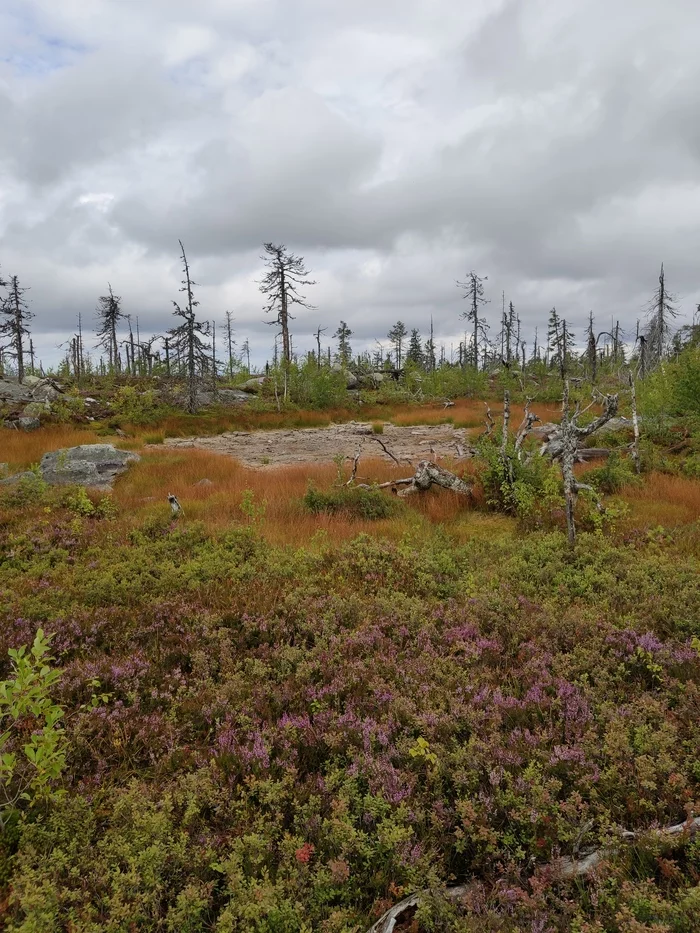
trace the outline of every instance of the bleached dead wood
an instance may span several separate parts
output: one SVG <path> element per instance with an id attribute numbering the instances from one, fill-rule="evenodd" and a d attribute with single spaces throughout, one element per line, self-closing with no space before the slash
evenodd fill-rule
<path id="1" fill-rule="evenodd" d="M 486 429 L 483 436 L 490 437 L 495 427 L 495 422 L 493 418 L 491 410 L 489 405 L 485 401 L 486 413 Z"/>
<path id="2" fill-rule="evenodd" d="M 397 495 L 404 497 L 420 491 L 426 491 L 435 485 L 448 489 L 461 495 L 472 496 L 472 486 L 452 472 L 445 469 L 432 461 L 424 460 L 419 463 L 413 476 L 389 481 L 372 486 L 368 484 L 358 484 L 358 488 L 370 489 L 375 488 L 386 488 L 402 486 L 407 488 L 397 491 Z"/>
<path id="3" fill-rule="evenodd" d="M 360 459 L 362 450 L 362 442 L 359 442 L 357 450 L 353 459 L 353 464 L 350 478 L 348 480 L 345 484 L 345 486 L 352 486 L 355 480 Z"/>
<path id="4" fill-rule="evenodd" d="M 509 432 L 510 414 L 510 393 L 506 388 L 504 391 L 503 416 L 503 421 L 501 447 L 501 456 L 505 462 L 507 459 L 507 452 Z"/>
<path id="5" fill-rule="evenodd" d="M 700 830 L 700 816 L 666 828 L 640 832 L 635 832 L 624 830 L 620 832 L 620 843 L 597 849 L 580 858 L 558 858 L 547 866 L 555 877 L 567 880 L 584 877 L 590 874 L 606 860 L 620 851 L 624 843 L 631 843 L 642 838 L 662 840 L 685 834 L 690 838 Z M 366 933 L 393 933 L 397 922 L 403 913 L 419 906 L 421 902 L 430 892 L 426 890 L 411 894 L 388 910 Z M 456 901 L 465 896 L 469 889 L 468 883 L 443 889 L 442 895 L 449 900 Z"/>
<path id="6" fill-rule="evenodd" d="M 372 435 L 372 439 L 376 441 L 380 445 L 384 451 L 396 464 L 400 466 L 401 464 L 398 458 L 389 450 L 381 439 L 377 435 Z M 406 462 L 410 463 L 412 465 L 411 461 L 407 460 Z"/>
<path id="7" fill-rule="evenodd" d="M 518 460 L 522 460 L 523 445 L 527 437 L 532 430 L 535 423 L 540 421 L 540 418 L 534 413 L 530 411 L 530 405 L 533 399 L 527 396 L 524 412 L 524 416 L 517 433 L 515 441 L 515 449 Z"/>
<path id="8" fill-rule="evenodd" d="M 455 407 L 455 402 L 449 399 L 445 399 L 444 404 L 444 409 Z"/>
<path id="9" fill-rule="evenodd" d="M 564 482 L 565 508 L 569 544 L 573 547 L 576 541 L 575 508 L 578 493 L 585 490 L 594 492 L 590 487 L 577 481 L 574 474 L 574 467 L 581 442 L 602 428 L 616 415 L 618 407 L 618 395 L 607 395 L 603 397 L 603 412 L 588 425 L 582 426 L 577 422 L 580 416 L 589 410 L 594 402 L 581 412 L 577 406 L 573 416 L 570 411 L 569 396 L 569 381 L 565 380 L 562 407 L 562 420 L 557 432 L 546 444 L 550 456 L 559 462 Z"/>
<path id="10" fill-rule="evenodd" d="M 639 428 L 639 422 L 637 408 L 635 382 L 631 372 L 629 374 L 629 380 L 631 396 L 632 420 L 633 427 L 632 458 L 635 466 L 635 470 L 637 474 L 641 473 L 641 461 L 639 451 L 639 439 L 640 435 Z"/>

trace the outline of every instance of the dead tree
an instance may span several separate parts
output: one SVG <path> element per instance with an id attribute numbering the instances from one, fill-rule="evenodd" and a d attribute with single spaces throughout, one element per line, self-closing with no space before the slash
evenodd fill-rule
<path id="1" fill-rule="evenodd" d="M 567 880 L 588 876 L 607 859 L 615 855 L 622 849 L 624 844 L 632 845 L 638 840 L 649 838 L 662 842 L 678 837 L 692 839 L 700 830 L 700 816 L 669 827 L 643 832 L 635 832 L 623 830 L 619 833 L 620 843 L 596 849 L 579 859 L 577 851 L 574 858 L 558 858 L 545 867 L 554 877 Z M 431 892 L 426 890 L 413 893 L 388 910 L 366 933 L 393 933 L 400 917 L 408 911 L 417 908 L 420 904 Z M 446 888 L 442 891 L 442 895 L 448 900 L 455 902 L 461 900 L 469 891 L 469 883 Z M 593 827 L 589 822 L 584 828 L 580 836 Z"/>
<path id="2" fill-rule="evenodd" d="M 633 441 L 631 446 L 632 454 L 632 459 L 635 466 L 635 470 L 637 474 L 641 473 L 641 462 L 639 450 L 639 441 L 640 435 L 636 396 L 636 388 L 634 379 L 631 372 L 629 374 L 629 381 L 631 397 L 631 409 L 633 429 Z"/>
<path id="3" fill-rule="evenodd" d="M 186 363 L 187 393 L 187 408 L 190 413 L 195 413 L 197 409 L 197 374 L 198 366 L 207 366 L 209 346 L 203 338 L 208 336 L 208 324 L 197 321 L 195 308 L 200 304 L 194 297 L 193 287 L 197 284 L 191 279 L 189 266 L 184 247 L 181 241 L 178 241 L 181 249 L 184 277 L 180 291 L 185 294 L 186 302 L 183 308 L 174 300 L 175 315 L 183 319 L 183 323 L 169 331 L 178 354 L 184 356 Z"/>
<path id="4" fill-rule="evenodd" d="M 308 278 L 309 272 L 305 267 L 303 258 L 290 253 L 283 244 L 278 245 L 268 242 L 263 245 L 266 255 L 262 257 L 268 270 L 259 284 L 260 291 L 267 297 L 267 304 L 264 309 L 266 313 L 275 312 L 275 321 L 267 322 L 273 325 L 279 325 L 282 338 L 282 364 L 285 369 L 289 368 L 292 359 L 289 323 L 293 318 L 290 312 L 290 306 L 295 304 L 311 310 L 313 306 L 309 304 L 299 290 L 302 286 L 315 285 L 315 281 Z"/>
<path id="5" fill-rule="evenodd" d="M 452 472 L 447 470 L 431 461 L 424 460 L 419 462 L 413 476 L 389 481 L 373 486 L 366 484 L 359 484 L 358 488 L 370 489 L 375 488 L 390 488 L 395 489 L 397 496 L 405 497 L 415 493 L 427 491 L 434 485 L 440 486 L 458 494 L 470 497 L 472 493 L 472 486 Z M 404 487 L 399 490 L 395 487 Z"/>
<path id="6" fill-rule="evenodd" d="M 24 362 L 24 340 L 30 333 L 28 325 L 33 315 L 23 297 L 28 289 L 20 287 L 18 276 L 12 276 L 7 284 L 8 292 L 0 308 L 0 312 L 6 319 L 0 323 L 0 336 L 9 336 L 9 342 L 7 348 L 16 361 L 17 366 L 18 382 L 23 383 L 25 371 Z M 4 286 L 6 283 L 0 281 L 0 286 Z"/>
<path id="7" fill-rule="evenodd" d="M 575 509 L 578 493 L 585 490 L 595 493 L 591 486 L 577 482 L 574 473 L 574 464 L 577 460 L 578 450 L 583 440 L 598 431 L 616 415 L 618 408 L 618 395 L 607 395 L 603 397 L 603 413 L 586 426 L 581 426 L 578 422 L 582 413 L 577 405 L 575 411 L 571 415 L 569 399 L 569 382 L 567 378 L 564 382 L 564 393 L 562 407 L 562 420 L 558 429 L 543 447 L 542 453 L 548 453 L 554 460 L 559 462 L 564 483 L 565 509 L 569 544 L 573 547 L 576 540 Z"/>
<path id="8" fill-rule="evenodd" d="M 479 369 L 479 343 L 486 340 L 488 327 L 485 319 L 479 316 L 480 307 L 489 302 L 484 296 L 484 283 L 488 277 L 480 277 L 475 271 L 470 271 L 463 282 L 457 281 L 457 286 L 463 290 L 463 296 L 469 303 L 469 308 L 460 315 L 472 325 L 473 355 L 473 363 L 475 370 Z M 464 362 L 466 366 L 467 349 L 465 344 Z"/>

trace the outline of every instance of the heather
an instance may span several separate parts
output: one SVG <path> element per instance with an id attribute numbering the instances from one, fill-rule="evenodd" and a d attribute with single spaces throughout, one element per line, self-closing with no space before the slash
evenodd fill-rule
<path id="1" fill-rule="evenodd" d="M 645 840 L 609 859 L 602 871 L 577 882 L 562 882 L 548 867 L 554 858 L 608 842 L 621 827 L 637 830 L 677 823 L 698 808 L 700 769 L 697 735 L 700 662 L 697 522 L 582 531 L 573 552 L 555 522 L 525 531 L 516 519 L 463 510 L 449 493 L 426 494 L 444 507 L 439 522 L 423 504 L 371 526 L 357 518 L 356 533 L 336 541 L 321 529 L 302 545 L 275 541 L 260 497 L 249 496 L 222 527 L 191 516 L 174 522 L 159 503 L 128 509 L 128 485 L 107 497 L 31 486 L 2 493 L 0 532 L 0 655 L 32 642 L 39 628 L 47 633 L 60 677 L 51 687 L 52 702 L 62 707 L 66 765 L 50 796 L 34 800 L 6 824 L 2 839 L 3 923 L 9 931 L 362 931 L 405 893 L 429 886 L 436 893 L 419 910 L 420 930 L 481 931 L 693 931 L 700 907 L 700 842 Z M 444 884 L 473 880 L 465 905 L 447 905 L 438 895 Z M 343 521 L 352 529 L 354 515 L 308 515 L 307 521 Z M 144 482 L 157 461 L 147 459 L 132 472 Z M 653 476 L 629 495 L 653 497 Z"/>

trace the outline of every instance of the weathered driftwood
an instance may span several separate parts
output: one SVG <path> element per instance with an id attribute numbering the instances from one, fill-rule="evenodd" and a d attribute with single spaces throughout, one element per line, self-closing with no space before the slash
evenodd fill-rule
<path id="1" fill-rule="evenodd" d="M 447 408 L 455 407 L 455 402 L 450 399 L 445 399 L 444 404 L 444 409 L 449 409 Z"/>
<path id="2" fill-rule="evenodd" d="M 406 488 L 397 491 L 397 495 L 404 497 L 420 491 L 426 491 L 435 485 L 448 489 L 461 495 L 472 496 L 472 486 L 456 475 L 440 466 L 432 461 L 424 460 L 419 462 L 415 474 L 411 477 L 397 479 L 378 484 L 373 488 L 392 488 L 401 486 Z M 367 484 L 358 484 L 360 488 L 370 489 L 374 487 Z"/>
<path id="3" fill-rule="evenodd" d="M 620 844 L 599 848 L 580 858 L 557 858 L 547 866 L 555 876 L 565 881 L 589 875 L 608 858 L 620 851 L 623 843 L 631 843 L 641 837 L 663 839 L 684 834 L 691 836 L 700 830 L 700 816 L 666 828 L 640 832 L 633 832 L 625 830 L 620 832 Z M 421 900 L 431 892 L 424 890 L 410 895 L 392 907 L 369 929 L 366 933 L 393 933 L 398 919 L 403 913 L 420 905 Z M 456 901 L 462 898 L 469 890 L 468 883 L 443 889 L 442 895 L 449 900 Z"/>

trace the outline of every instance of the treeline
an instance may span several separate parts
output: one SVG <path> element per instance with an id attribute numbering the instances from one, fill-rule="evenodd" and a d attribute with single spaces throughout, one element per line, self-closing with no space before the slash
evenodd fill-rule
<path id="1" fill-rule="evenodd" d="M 264 373 L 281 375 L 285 398 L 293 369 L 388 373 L 400 381 L 413 371 L 431 374 L 448 369 L 486 373 L 498 369 L 557 371 L 562 378 L 580 372 L 595 383 L 601 370 L 631 365 L 641 379 L 661 362 L 698 338 L 698 318 L 674 331 L 679 302 L 668 290 L 662 263 L 657 286 L 633 336 L 624 334 L 619 321 L 611 322 L 610 329 L 599 329 L 591 311 L 585 335 L 578 340 L 566 318 L 552 307 L 545 328 L 536 327 L 528 340 L 514 304 L 502 293 L 499 323 L 493 328 L 486 315 L 486 278 L 471 270 L 463 280 L 456 282 L 465 305 L 460 317 L 464 324 L 464 335 L 456 347 L 436 344 L 432 317 L 426 337 L 398 320 L 375 344 L 375 349 L 355 354 L 352 347 L 353 330 L 342 319 L 325 347 L 321 343 L 330 328 L 318 326 L 313 347 L 302 353 L 295 346 L 292 330 L 295 306 L 316 310 L 304 293 L 315 284 L 302 258 L 280 244 L 264 243 L 264 275 L 258 283 L 271 324 L 275 329 L 272 357 L 266 362 Z M 250 342 L 247 338 L 238 346 L 231 312 L 218 324 L 200 315 L 195 283 L 184 246 L 179 242 L 183 274 L 179 300 L 172 301 L 176 323 L 164 333 L 142 336 L 138 318 L 124 311 L 121 297 L 108 285 L 106 293 L 98 298 L 94 321 L 94 339 L 87 348 L 82 314 L 78 315 L 78 329 L 62 347 L 64 355 L 55 375 L 80 379 L 96 376 L 161 377 L 186 381 L 189 409 L 196 409 L 198 384 L 251 376 Z M 14 275 L 0 283 L 0 375 L 13 373 L 21 382 L 27 373 L 43 372 L 43 364 L 37 360 L 30 328 L 33 314 L 25 297 L 27 290 Z"/>

